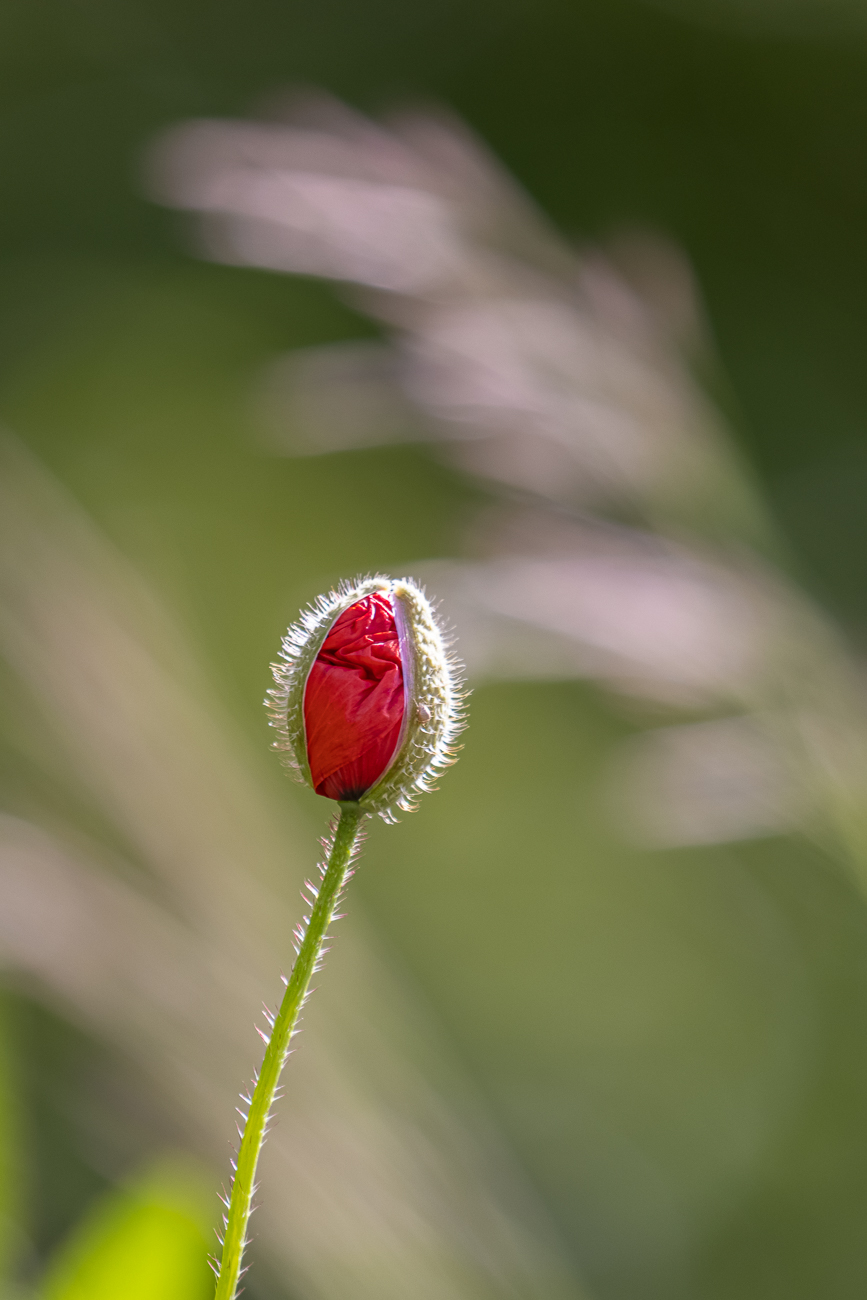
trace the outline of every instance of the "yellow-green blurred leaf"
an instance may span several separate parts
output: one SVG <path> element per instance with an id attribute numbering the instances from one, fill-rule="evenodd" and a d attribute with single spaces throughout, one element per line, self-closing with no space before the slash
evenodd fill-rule
<path id="1" fill-rule="evenodd" d="M 133 1186 L 112 1194 L 89 1214 L 60 1249 L 48 1269 L 38 1300 L 149 1300 L 203 1300 L 210 1294 L 212 1279 L 207 1264 L 209 1223 L 205 1200 L 197 1182 L 185 1166 L 164 1165 Z"/>

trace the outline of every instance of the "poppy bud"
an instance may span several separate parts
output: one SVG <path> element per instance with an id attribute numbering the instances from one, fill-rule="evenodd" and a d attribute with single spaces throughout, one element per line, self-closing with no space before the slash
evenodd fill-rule
<path id="1" fill-rule="evenodd" d="M 454 740 L 461 727 L 461 697 L 456 680 L 457 671 L 424 593 L 411 581 L 377 577 L 342 585 L 304 612 L 283 639 L 280 662 L 272 666 L 276 684 L 266 702 L 279 738 L 274 747 L 285 752 L 288 763 L 318 794 L 343 802 L 354 802 L 393 821 L 393 808 L 413 809 L 415 794 L 430 789 L 435 774 L 454 760 Z"/>

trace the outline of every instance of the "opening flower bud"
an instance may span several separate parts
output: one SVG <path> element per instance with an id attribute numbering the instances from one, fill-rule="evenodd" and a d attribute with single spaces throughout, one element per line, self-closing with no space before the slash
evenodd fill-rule
<path id="1" fill-rule="evenodd" d="M 412 581 L 377 577 L 342 586 L 309 608 L 284 637 L 280 662 L 272 666 L 276 683 L 266 702 L 279 737 L 274 746 L 284 752 L 290 766 L 319 794 L 342 802 L 355 802 L 391 821 L 394 808 L 411 809 L 417 793 L 429 789 L 434 775 L 454 760 L 454 740 L 462 725 L 461 702 L 455 665 L 425 594 Z"/>

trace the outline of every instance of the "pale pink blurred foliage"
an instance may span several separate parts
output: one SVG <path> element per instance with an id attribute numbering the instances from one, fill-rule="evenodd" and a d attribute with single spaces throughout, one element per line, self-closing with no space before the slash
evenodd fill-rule
<path id="1" fill-rule="evenodd" d="M 166 201 L 202 214 L 203 249 L 222 260 L 338 279 L 356 286 L 356 301 L 391 330 L 392 380 L 426 419 L 431 435 L 456 443 L 450 454 L 493 480 L 571 504 L 694 496 L 698 480 L 716 483 L 722 468 L 714 414 L 690 382 L 670 345 L 669 329 L 689 329 L 689 288 L 681 282 L 673 299 L 669 274 L 665 321 L 598 255 L 579 257 L 552 232 L 524 195 L 457 123 L 432 117 L 403 118 L 387 131 L 328 101 L 303 102 L 289 123 L 194 122 L 176 129 L 154 149 L 150 166 L 152 188 Z"/>
<path id="2" fill-rule="evenodd" d="M 632 233 L 607 250 L 571 248 L 463 125 L 441 115 L 405 115 L 380 126 L 325 98 L 298 100 L 266 122 L 198 121 L 179 126 L 157 143 L 148 162 L 151 190 L 165 202 L 199 214 L 201 249 L 225 261 L 341 280 L 353 302 L 384 327 L 382 343 L 350 343 L 291 354 L 272 365 L 256 398 L 270 449 L 290 455 L 325 453 L 407 439 L 430 441 L 454 465 L 483 482 L 500 505 L 474 525 L 467 560 L 433 560 L 423 568 L 459 630 L 470 677 L 590 676 L 633 698 L 692 712 L 698 724 L 690 744 L 717 777 L 725 810 L 713 815 L 713 779 L 704 791 L 705 820 L 690 815 L 691 787 L 673 778 L 650 799 L 643 778 L 654 762 L 617 765 L 616 781 L 632 785 L 633 830 L 654 843 L 702 842 L 808 827 L 862 862 L 864 834 L 858 809 L 867 773 L 867 726 L 859 670 L 830 623 L 778 567 L 779 541 L 722 421 L 692 375 L 695 363 L 713 364 L 689 270 L 678 251 L 660 239 Z M 742 751 L 728 741 L 742 723 L 754 766 L 766 773 L 749 794 L 730 769 Z M 787 790 L 758 813 L 756 790 Z M 728 718 L 724 733 L 705 724 L 717 714 Z M 672 750 L 662 728 L 658 761 Z"/>

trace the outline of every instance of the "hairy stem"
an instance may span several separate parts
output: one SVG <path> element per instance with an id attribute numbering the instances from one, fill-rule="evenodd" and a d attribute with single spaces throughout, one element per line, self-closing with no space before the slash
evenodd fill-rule
<path id="1" fill-rule="evenodd" d="M 291 1039 L 337 903 L 349 869 L 363 812 L 356 803 L 341 804 L 340 815 L 320 885 L 279 1010 L 276 1016 L 252 1096 L 237 1157 L 235 1174 L 226 1220 L 215 1300 L 235 1300 L 239 1280 L 258 1162 L 272 1105 Z"/>

